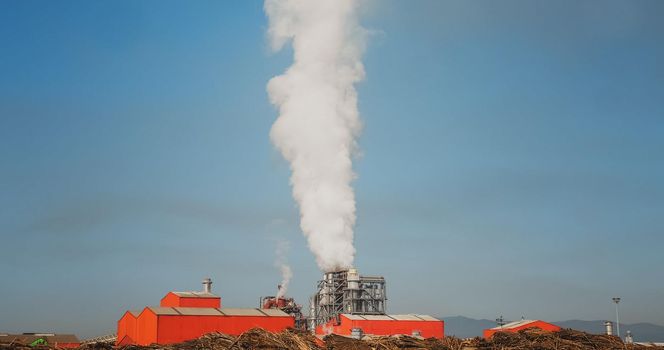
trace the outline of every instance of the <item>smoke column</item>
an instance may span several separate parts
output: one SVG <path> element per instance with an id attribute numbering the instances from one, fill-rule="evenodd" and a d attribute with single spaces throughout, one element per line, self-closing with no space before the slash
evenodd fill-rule
<path id="1" fill-rule="evenodd" d="M 280 113 L 270 132 L 272 142 L 290 164 L 293 195 L 299 206 L 301 217 L 300 225 L 321 271 L 332 271 L 351 267 L 354 259 L 353 232 L 355 221 L 355 198 L 351 183 L 355 176 L 352 169 L 352 156 L 357 149 L 356 140 L 362 128 L 357 107 L 357 94 L 354 84 L 364 79 L 364 68 L 361 60 L 367 31 L 358 24 L 358 0 L 266 0 L 263 6 L 269 21 L 268 34 L 272 49 L 277 52 L 290 41 L 294 54 L 294 61 L 284 74 L 271 79 L 266 87 L 271 101 Z"/>
<path id="2" fill-rule="evenodd" d="M 289 245 L 287 241 L 280 240 L 277 242 L 276 253 L 276 257 L 275 266 L 279 269 L 282 278 L 279 287 L 276 298 L 280 298 L 286 295 L 290 281 L 293 276 L 292 270 L 288 264 L 286 257 L 287 253 L 289 249 Z"/>

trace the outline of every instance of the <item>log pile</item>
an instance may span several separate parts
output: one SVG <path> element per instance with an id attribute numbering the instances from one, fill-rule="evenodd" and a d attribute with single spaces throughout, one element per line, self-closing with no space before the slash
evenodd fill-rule
<path id="1" fill-rule="evenodd" d="M 625 344 L 617 336 L 599 335 L 587 333 L 570 329 L 566 329 L 556 332 L 548 332 L 535 328 L 531 328 L 514 333 L 506 332 L 501 332 L 495 333 L 491 339 L 475 338 L 462 344 L 461 349 L 465 348 L 483 350 L 523 350 L 527 349 L 544 350 L 626 350 L 649 349 L 657 349 L 657 348 L 631 344 Z"/>
<path id="2" fill-rule="evenodd" d="M 275 350 L 391 350 L 401 349 L 464 350 L 625 350 L 664 349 L 660 347 L 649 347 L 631 344 L 626 345 L 617 336 L 596 335 L 568 329 L 553 333 L 532 328 L 514 333 L 502 332 L 496 333 L 491 339 L 475 338 L 464 340 L 452 337 L 441 339 L 420 339 L 407 336 L 375 337 L 366 336 L 363 340 L 358 340 L 336 335 L 329 335 L 320 340 L 306 332 L 290 330 L 279 333 L 272 333 L 256 328 L 237 336 L 215 333 L 207 334 L 197 339 L 177 344 L 141 346 L 126 346 L 117 348 L 105 343 L 83 345 L 77 350 L 245 350 L 252 349 Z M 32 348 L 23 344 L 0 344 L 0 350 L 53 350 L 47 347 Z"/>
<path id="3" fill-rule="evenodd" d="M 267 350 L 305 350 L 320 349 L 316 344 L 315 337 L 311 334 L 295 330 L 290 330 L 279 333 L 272 333 L 259 328 L 254 328 L 238 336 L 233 336 L 220 333 L 213 333 L 207 334 L 197 339 L 177 344 L 141 346 L 127 346 L 120 348 L 123 350 L 232 350 L 264 349 Z M 88 350 L 103 350 L 101 349 L 85 349 Z"/>

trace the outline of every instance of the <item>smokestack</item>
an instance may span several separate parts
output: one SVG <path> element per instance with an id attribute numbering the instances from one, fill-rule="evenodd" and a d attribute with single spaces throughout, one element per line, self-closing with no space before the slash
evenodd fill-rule
<path id="1" fill-rule="evenodd" d="M 613 325 L 611 321 L 606 321 L 605 323 L 606 331 L 606 335 L 613 335 Z"/>
<path id="2" fill-rule="evenodd" d="M 206 293 L 211 293 L 211 286 L 213 282 L 212 281 L 210 278 L 206 278 L 202 281 L 203 287 L 203 292 Z"/>

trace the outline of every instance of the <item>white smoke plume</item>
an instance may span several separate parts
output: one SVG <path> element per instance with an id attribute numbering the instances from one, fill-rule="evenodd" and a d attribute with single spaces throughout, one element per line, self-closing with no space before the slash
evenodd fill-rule
<path id="1" fill-rule="evenodd" d="M 293 275 L 292 271 L 288 263 L 286 258 L 289 247 L 289 243 L 286 241 L 281 240 L 277 241 L 275 266 L 279 269 L 281 275 L 281 281 L 276 297 L 280 298 L 287 294 L 286 293 L 288 289 L 289 283 Z"/>
<path id="2" fill-rule="evenodd" d="M 354 192 L 350 184 L 355 177 L 352 167 L 353 154 L 357 149 L 356 140 L 362 128 L 357 106 L 357 94 L 354 85 L 364 79 L 364 68 L 361 61 L 367 31 L 358 24 L 359 0 L 265 0 L 264 8 L 269 20 L 268 36 L 273 50 L 278 51 L 287 43 L 292 42 L 294 61 L 284 74 L 270 79 L 267 88 L 271 103 L 279 109 L 279 116 L 272 127 L 270 135 L 272 142 L 290 164 L 293 195 L 299 205 L 301 217 L 300 226 L 321 270 L 332 271 L 351 267 L 354 259 L 353 230 L 356 218 Z"/>

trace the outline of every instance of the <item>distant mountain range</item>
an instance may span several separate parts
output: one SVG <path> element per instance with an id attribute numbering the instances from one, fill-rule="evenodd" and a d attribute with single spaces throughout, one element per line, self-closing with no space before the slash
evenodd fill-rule
<path id="1" fill-rule="evenodd" d="M 491 328 L 496 326 L 496 322 L 485 319 L 474 319 L 461 316 L 455 316 L 451 317 L 438 317 L 445 321 L 445 335 L 453 335 L 460 338 L 465 338 L 481 336 L 484 329 Z M 664 342 L 664 327 L 649 323 L 636 323 L 634 324 L 621 324 L 620 327 L 623 337 L 627 330 L 631 331 L 634 340 L 638 342 Z M 569 321 L 551 322 L 563 328 L 570 328 L 596 334 L 603 334 L 605 330 L 604 324 L 604 320 L 589 321 L 577 320 L 567 320 Z"/>

